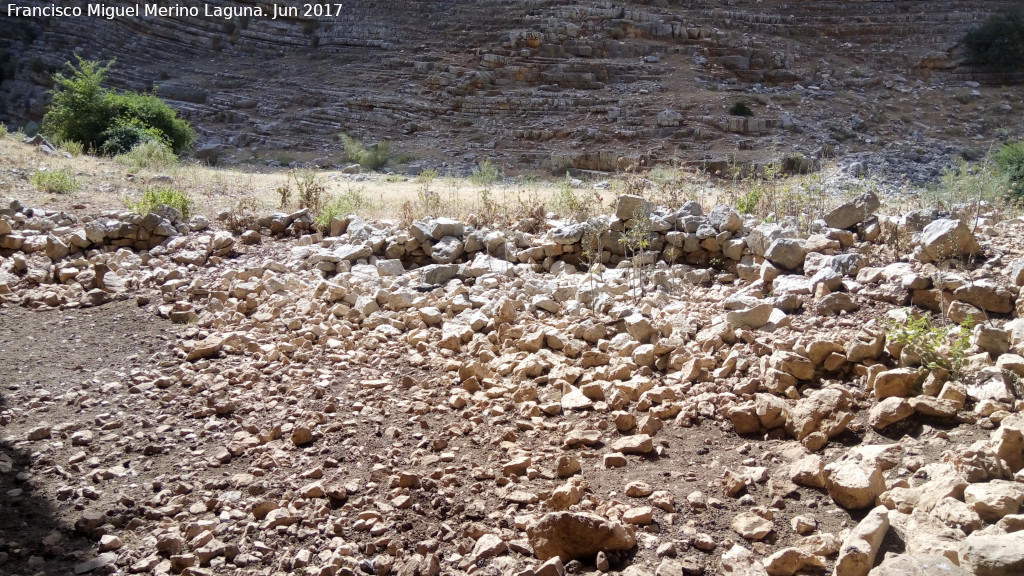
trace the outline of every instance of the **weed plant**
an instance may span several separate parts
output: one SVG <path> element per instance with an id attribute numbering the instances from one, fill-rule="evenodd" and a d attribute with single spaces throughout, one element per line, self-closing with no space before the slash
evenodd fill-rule
<path id="1" fill-rule="evenodd" d="M 366 146 L 360 141 L 343 133 L 340 137 L 342 141 L 346 156 L 349 161 L 358 163 L 362 168 L 372 171 L 376 171 L 384 167 L 389 162 L 390 146 L 390 142 L 381 142 L 371 146 Z"/>
<path id="2" fill-rule="evenodd" d="M 79 190 L 82 186 L 81 182 L 77 180 L 69 169 L 63 168 L 55 170 L 37 170 L 30 179 L 30 182 L 38 189 L 44 192 L 61 195 L 67 195 L 72 194 Z"/>
<path id="3" fill-rule="evenodd" d="M 133 170 L 164 170 L 178 165 L 178 158 L 168 146 L 159 140 L 150 140 L 137 144 L 126 153 L 116 156 L 115 160 Z"/>
<path id="4" fill-rule="evenodd" d="M 321 211 L 315 218 L 316 224 L 323 230 L 328 229 L 333 219 L 342 217 L 352 214 L 356 214 L 370 206 L 370 202 L 365 193 L 365 188 L 361 187 L 349 187 L 346 191 L 341 194 L 336 196 L 326 203 Z"/>
<path id="5" fill-rule="evenodd" d="M 486 158 L 481 162 L 472 170 L 469 179 L 472 184 L 487 191 L 501 180 L 502 175 L 500 169 L 491 162 L 489 158 Z"/>
<path id="6" fill-rule="evenodd" d="M 188 219 L 194 215 L 194 202 L 186 191 L 168 186 L 146 188 L 138 202 L 126 202 L 129 208 L 137 214 L 143 215 L 157 211 L 162 206 L 167 206 L 176 209 L 181 213 L 183 218 Z"/>
<path id="7" fill-rule="evenodd" d="M 881 322 L 889 342 L 897 344 L 900 349 L 908 351 L 910 355 L 920 359 L 922 366 L 930 370 L 941 368 L 955 375 L 966 365 L 967 352 L 970 348 L 970 338 L 974 323 L 973 317 L 969 317 L 959 325 L 951 323 L 938 326 L 933 325 L 929 315 L 914 316 L 908 312 L 906 319 L 901 321 L 884 317 Z"/>

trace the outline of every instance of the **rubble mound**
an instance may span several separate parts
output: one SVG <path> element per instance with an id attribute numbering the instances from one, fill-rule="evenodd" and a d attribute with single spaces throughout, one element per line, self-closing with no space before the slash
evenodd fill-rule
<path id="1" fill-rule="evenodd" d="M 5 199 L 0 212 L 0 472 L 6 504 L 30 516 L 0 515 L 0 570 L 7 574 L 57 573 L 402 575 L 489 574 L 516 576 L 603 572 L 625 574 L 787 574 L 831 570 L 842 576 L 934 569 L 980 575 L 1020 573 L 1024 532 L 1024 324 L 1022 219 L 967 205 L 923 227 L 917 215 L 887 216 L 871 194 L 850 200 L 814 222 L 761 222 L 728 206 L 661 206 L 624 194 L 612 214 L 582 222 L 544 219 L 519 229 L 498 229 L 448 218 L 428 218 L 405 225 L 344 216 L 317 232 L 308 211 L 265 215 L 240 236 L 198 215 L 60 212 Z M 915 234 L 911 246 L 886 242 L 889 229 Z"/>

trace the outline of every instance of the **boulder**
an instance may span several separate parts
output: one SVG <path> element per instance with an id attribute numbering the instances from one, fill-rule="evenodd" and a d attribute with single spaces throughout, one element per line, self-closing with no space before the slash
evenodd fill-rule
<path id="1" fill-rule="evenodd" d="M 825 222 L 830 228 L 845 229 L 850 228 L 866 220 L 878 210 L 880 206 L 879 198 L 872 192 L 865 192 L 852 200 L 837 207 L 824 215 Z"/>
<path id="2" fill-rule="evenodd" d="M 735 232 L 741 229 L 743 224 L 743 220 L 739 213 L 729 205 L 723 204 L 719 204 L 710 211 L 707 217 L 708 223 L 720 232 Z"/>
<path id="3" fill-rule="evenodd" d="M 972 571 L 977 576 L 1019 576 L 1024 573 L 1024 530 L 1007 534 L 984 534 L 976 532 L 967 537 L 961 544 L 960 549 L 961 566 Z"/>
<path id="4" fill-rule="evenodd" d="M 999 458 L 1007 463 L 1011 472 L 1017 472 L 1024 468 L 1024 413 L 1014 413 L 1000 421 L 1000 427 L 993 431 L 991 435 L 991 441 L 995 451 Z"/>
<path id="5" fill-rule="evenodd" d="M 841 459 L 824 466 L 825 486 L 830 496 L 838 505 L 850 510 L 866 508 L 875 504 L 876 500 L 886 489 L 885 481 L 882 469 L 877 460 L 865 457 L 860 454 L 851 452 L 845 455 Z"/>
<path id="6" fill-rule="evenodd" d="M 946 218 L 933 221 L 925 227 L 918 237 L 920 249 L 916 256 L 923 262 L 933 262 L 953 257 L 958 257 L 979 254 L 982 250 L 967 224 L 958 219 L 950 219 Z"/>
<path id="7" fill-rule="evenodd" d="M 748 540 L 758 541 L 763 539 L 775 529 L 772 522 L 755 514 L 748 512 L 737 515 L 731 523 L 731 528 L 739 535 Z"/>
<path id="8" fill-rule="evenodd" d="M 633 195 L 625 194 L 618 197 L 616 204 L 616 209 L 615 214 L 617 219 L 625 221 L 639 217 L 650 215 L 654 207 L 652 203 L 639 196 Z"/>
<path id="9" fill-rule="evenodd" d="M 849 410 L 852 400 L 850 393 L 844 389 L 835 387 L 812 391 L 807 397 L 800 400 L 790 411 L 785 425 L 788 432 L 797 440 L 802 441 L 815 432 L 819 431 L 831 438 L 843 432 L 854 416 Z"/>
<path id="10" fill-rule="evenodd" d="M 746 327 L 756 329 L 761 327 L 767 324 L 774 308 L 770 303 L 762 303 L 746 309 L 730 311 L 726 316 L 727 321 L 731 327 L 736 328 Z"/>
<path id="11" fill-rule="evenodd" d="M 769 576 L 792 576 L 800 571 L 810 569 L 821 570 L 824 566 L 824 559 L 799 548 L 790 547 L 782 549 L 763 560 L 763 564 Z"/>
<path id="12" fill-rule="evenodd" d="M 633 533 L 623 525 L 592 514 L 582 513 L 559 512 L 547 514 L 536 523 L 527 528 L 527 534 L 531 545 L 537 558 L 543 561 L 558 556 L 564 563 L 575 559 L 588 561 L 592 560 L 598 552 L 619 551 L 629 551 L 637 544 Z"/>
<path id="13" fill-rule="evenodd" d="M 949 559 L 943 556 L 927 554 L 901 554 L 887 557 L 884 561 L 869 572 L 867 576 L 921 576 L 930 575 L 957 576 L 971 576 L 971 574 Z"/>
<path id="14" fill-rule="evenodd" d="M 866 576 L 871 569 L 880 546 L 889 528 L 889 511 L 883 506 L 878 506 L 870 511 L 866 517 L 855 527 L 844 541 L 835 565 L 834 576 Z"/>
<path id="15" fill-rule="evenodd" d="M 906 399 L 899 397 L 889 397 L 880 402 L 870 410 L 868 420 L 870 425 L 877 430 L 884 429 L 890 425 L 905 419 L 914 414 L 915 409 Z"/>
<path id="16" fill-rule="evenodd" d="M 734 544 L 728 551 L 723 554 L 719 560 L 719 569 L 718 573 L 729 576 L 768 576 L 768 573 L 764 566 L 751 551 L 738 544 Z"/>
<path id="17" fill-rule="evenodd" d="M 792 238 L 779 238 L 773 241 L 765 253 L 765 258 L 774 265 L 785 270 L 795 270 L 801 267 L 806 255 L 806 251 L 801 240 Z"/>
<path id="18" fill-rule="evenodd" d="M 916 384 L 920 378 L 920 374 L 916 369 L 908 368 L 901 368 L 899 369 L 889 370 L 877 375 L 874 381 L 874 393 L 877 398 L 902 397 L 910 396 Z"/>
<path id="19" fill-rule="evenodd" d="M 997 479 L 986 483 L 975 483 L 967 486 L 964 492 L 964 500 L 984 521 L 995 523 L 1008 514 L 1016 514 L 1024 501 L 1024 484 Z"/>
<path id="20" fill-rule="evenodd" d="M 989 279 L 979 279 L 956 288 L 953 292 L 953 296 L 956 300 L 968 303 L 985 311 L 998 314 L 1008 314 L 1014 311 L 1015 300 L 1013 292 L 1009 289 Z"/>
<path id="21" fill-rule="evenodd" d="M 438 241 L 450 236 L 455 237 L 461 237 L 464 235 L 465 225 L 460 221 L 454 219 L 443 217 L 428 220 L 425 224 L 427 235 L 434 240 Z"/>

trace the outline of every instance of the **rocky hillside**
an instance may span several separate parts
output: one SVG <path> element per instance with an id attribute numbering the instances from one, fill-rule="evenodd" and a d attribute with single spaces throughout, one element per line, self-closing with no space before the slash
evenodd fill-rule
<path id="1" fill-rule="evenodd" d="M 3 200 L 0 216 L 0 453 L 0 571 L 13 576 L 48 573 L 405 575 L 732 574 L 781 576 L 832 571 L 839 576 L 932 574 L 1010 576 L 1024 571 L 1024 319 L 1024 221 L 976 204 L 890 216 L 877 197 L 867 193 L 828 205 L 807 227 L 794 221 L 760 222 L 725 205 L 654 206 L 640 196 L 622 195 L 612 213 L 583 223 L 532 217 L 506 228 L 434 217 L 403 225 L 340 216 L 318 233 L 307 210 L 241 219 L 231 213 L 186 218 L 171 208 L 144 215 Z"/>
<path id="2" fill-rule="evenodd" d="M 1020 80 L 964 67 L 960 41 L 966 31 L 1011 2 L 832 1 L 828 2 L 588 2 L 553 0 L 511 3 L 490 0 L 409 3 L 401 12 L 360 0 L 344 3 L 340 14 L 317 18 L 102 18 L 6 19 L 0 22 L 0 60 L 4 60 L 0 120 L 21 124 L 39 120 L 45 111 L 49 76 L 75 53 L 96 59 L 118 58 L 117 86 L 157 90 L 203 129 L 202 154 L 208 159 L 287 163 L 298 160 L 328 165 L 340 162 L 338 134 L 344 131 L 369 141 L 392 140 L 397 150 L 425 163 L 464 171 L 486 156 L 513 167 L 562 173 L 567 169 L 617 170 L 638 162 L 735 160 L 757 162 L 800 153 L 808 157 L 869 151 L 882 160 L 872 171 L 898 175 L 907 171 L 892 160 L 917 149 L 912 179 L 929 180 L 960 151 L 1021 133 L 1021 90 L 996 87 Z M 750 103 L 755 117 L 732 116 L 727 110 L 741 100 Z M 256 6 L 252 2 L 211 1 L 210 6 Z"/>

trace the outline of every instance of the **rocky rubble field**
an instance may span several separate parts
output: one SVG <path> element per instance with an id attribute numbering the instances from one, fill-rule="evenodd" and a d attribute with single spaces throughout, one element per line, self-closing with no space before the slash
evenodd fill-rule
<path id="1" fill-rule="evenodd" d="M 784 575 L 833 572 L 840 576 L 932 574 L 1006 576 L 1024 573 L 1024 319 L 1023 218 L 1006 219 L 986 205 L 887 217 L 877 198 L 867 193 L 837 207 L 803 229 L 794 222 L 759 223 L 727 206 L 654 207 L 640 197 L 620 196 L 614 215 L 581 223 L 528 218 L 505 232 L 438 217 L 404 225 L 346 217 L 317 233 L 307 212 L 267 215 L 239 236 L 199 216 L 187 221 L 171 209 L 143 216 L 125 213 L 80 214 L 34 208 L 9 199 L 0 204 L 0 453 L 0 571 L 6 574 L 353 574 L 559 576 L 565 573 Z"/>

